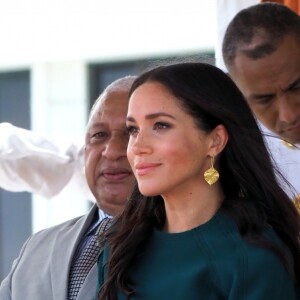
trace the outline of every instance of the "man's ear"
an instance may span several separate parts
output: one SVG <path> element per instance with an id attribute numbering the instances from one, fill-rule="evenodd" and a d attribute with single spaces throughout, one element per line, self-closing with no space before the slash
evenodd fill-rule
<path id="1" fill-rule="evenodd" d="M 228 132 L 224 125 L 220 124 L 221 125 L 216 126 L 212 132 L 210 133 L 211 137 L 211 142 L 210 149 L 208 154 L 211 156 L 217 156 L 225 147 L 228 141 Z"/>

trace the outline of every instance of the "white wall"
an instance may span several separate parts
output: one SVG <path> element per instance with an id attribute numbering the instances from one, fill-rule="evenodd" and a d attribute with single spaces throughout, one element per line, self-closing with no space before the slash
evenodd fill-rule
<path id="1" fill-rule="evenodd" d="M 56 138 L 55 139 L 61 146 L 61 151 L 72 143 L 79 146 L 83 144 L 84 140 L 85 125 L 87 121 L 87 92 L 86 67 L 83 62 L 73 61 L 63 61 L 58 63 L 35 63 L 31 68 L 31 105 L 32 129 Z M 46 227 L 59 223 L 76 216 L 83 214 L 87 211 L 89 203 L 81 194 L 74 190 L 67 189 L 52 199 L 45 199 L 33 194 L 33 231 L 35 232 Z"/>
<path id="2" fill-rule="evenodd" d="M 150 1 L 132 0 L 125 1 L 121 0 L 47 0 L 0 0 L 0 34 L 1 44 L 0 67 L 21 65 L 47 61 L 74 60 L 112 60 L 166 53 L 192 51 L 198 51 L 204 49 L 213 49 L 215 38 L 215 0 L 204 1 L 194 0 L 154 0 Z"/>

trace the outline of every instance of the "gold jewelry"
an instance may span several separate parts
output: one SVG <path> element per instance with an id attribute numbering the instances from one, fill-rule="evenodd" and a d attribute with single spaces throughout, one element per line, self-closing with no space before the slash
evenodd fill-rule
<path id="1" fill-rule="evenodd" d="M 299 213 L 300 213 L 300 194 L 296 196 L 294 200 L 294 203 L 296 208 Z"/>
<path id="2" fill-rule="evenodd" d="M 214 156 L 212 156 L 211 159 L 211 167 L 207 170 L 205 171 L 204 176 L 205 181 L 210 185 L 212 185 L 218 181 L 219 177 L 219 172 L 215 169 L 214 168 Z"/>

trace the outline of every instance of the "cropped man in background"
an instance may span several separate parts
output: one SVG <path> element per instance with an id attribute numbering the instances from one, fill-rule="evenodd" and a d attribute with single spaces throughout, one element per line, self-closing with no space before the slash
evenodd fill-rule
<path id="1" fill-rule="evenodd" d="M 125 121 L 127 112 L 128 100 L 128 93 L 135 77 L 129 76 L 118 80 L 109 85 L 95 103 L 91 111 L 87 128 L 85 142 L 85 172 L 88 185 L 96 200 L 95 204 L 87 215 L 82 217 L 71 220 L 57 226 L 41 231 L 29 238 L 23 247 L 19 256 L 15 261 L 10 273 L 0 285 L 0 296 L 1 300 L 64 299 L 93 299 L 96 282 L 97 272 L 95 264 L 99 251 L 95 242 L 95 236 L 107 226 L 109 217 L 116 215 L 122 211 L 125 202 L 131 193 L 135 180 L 127 159 L 126 152 L 128 137 Z M 87 265 L 89 259 L 91 263 Z M 80 264 L 84 260 L 84 265 Z"/>
<path id="2" fill-rule="evenodd" d="M 262 130 L 266 132 L 267 138 L 271 153 L 283 174 L 296 190 L 296 194 L 288 187 L 286 189 L 295 200 L 297 206 L 300 210 L 300 183 L 298 171 L 300 167 L 300 41 L 300 16 L 284 5 L 273 3 L 261 3 L 242 10 L 237 14 L 229 24 L 225 33 L 222 49 L 224 61 L 230 76 L 241 90 L 246 100 L 262 126 Z M 279 144 L 276 137 L 284 143 Z"/>

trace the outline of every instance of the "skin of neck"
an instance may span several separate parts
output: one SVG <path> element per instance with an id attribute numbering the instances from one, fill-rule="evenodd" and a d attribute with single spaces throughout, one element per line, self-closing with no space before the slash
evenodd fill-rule
<path id="1" fill-rule="evenodd" d="M 110 204 L 109 202 L 101 203 L 97 202 L 98 207 L 107 214 L 113 217 L 114 217 L 122 213 L 124 209 L 125 204 L 120 205 L 114 204 Z M 125 199 L 124 204 L 126 201 Z"/>
<path id="2" fill-rule="evenodd" d="M 203 224 L 210 220 L 215 214 L 221 205 L 224 198 L 224 194 L 219 183 L 210 186 L 206 183 L 202 183 L 207 185 L 205 188 L 183 193 L 176 192 L 162 195 L 164 200 L 166 215 L 166 222 L 163 231 L 170 233 L 177 233 L 187 231 Z"/>

